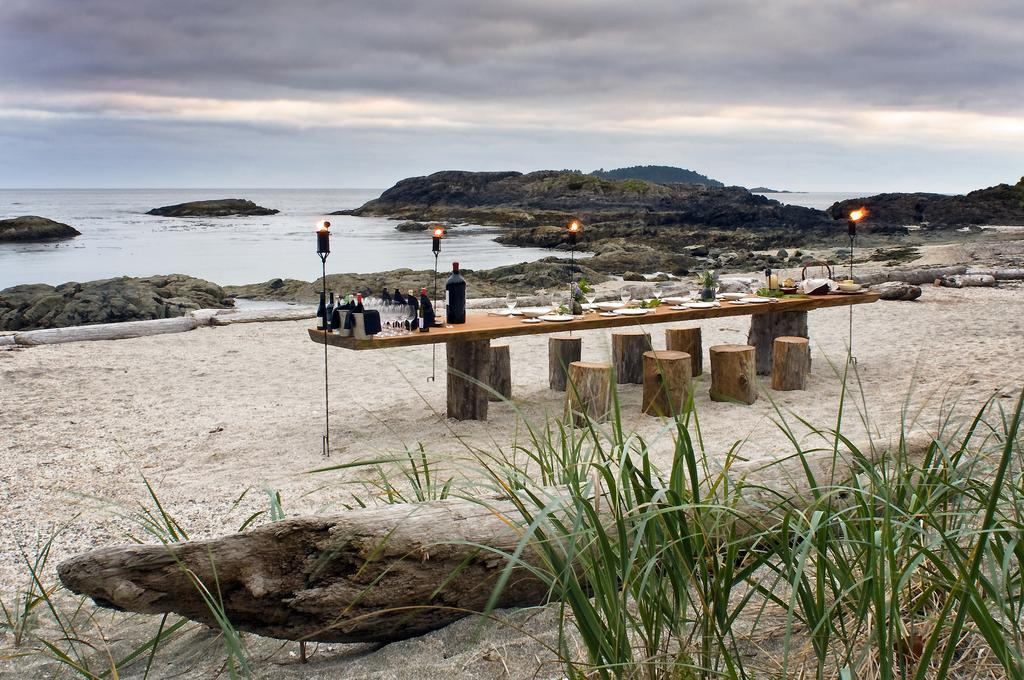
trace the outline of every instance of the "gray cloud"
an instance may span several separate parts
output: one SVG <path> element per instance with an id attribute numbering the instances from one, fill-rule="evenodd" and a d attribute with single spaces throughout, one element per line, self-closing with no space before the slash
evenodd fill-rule
<path id="1" fill-rule="evenodd" d="M 733 0 L 622 2 L 561 1 L 489 2 L 450 0 L 442 2 L 355 2 L 251 0 L 238 2 L 135 0 L 7 0 L 0 8 L 0 81 L 6 85 L 125 90 L 164 94 L 245 97 L 283 96 L 326 97 L 355 92 L 436 98 L 528 100 L 534 98 L 594 101 L 610 96 L 645 97 L 664 102 L 782 102 L 799 95 L 829 102 L 859 101 L 902 106 L 1020 107 L 1019 93 L 1024 87 L 1024 41 L 1020 40 L 1024 4 L 1016 1 L 934 1 L 756 2 Z"/>
<path id="2" fill-rule="evenodd" d="M 448 167 L 493 168 L 581 167 L 654 162 L 691 166 L 730 182 L 832 188 L 902 188 L 963 189 L 1017 176 L 1024 145 L 1024 40 L 1024 4 L 1017 0 L 774 0 L 541 1 L 411 0 L 245 0 L 3 0 L 0 4 L 0 143 L 6 154 L 0 184 L 113 184 L 388 184 L 399 177 Z M 375 97 L 398 102 L 353 113 L 337 103 Z M 277 169 L 252 169 L 269 156 Z M 258 101 L 269 113 L 240 105 Z"/>

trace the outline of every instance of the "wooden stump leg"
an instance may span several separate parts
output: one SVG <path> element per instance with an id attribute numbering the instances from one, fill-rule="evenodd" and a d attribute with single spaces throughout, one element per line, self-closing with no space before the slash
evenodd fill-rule
<path id="1" fill-rule="evenodd" d="M 490 351 L 489 340 L 472 340 L 468 341 L 450 341 L 446 343 L 447 363 L 447 417 L 459 420 L 486 420 L 488 409 L 487 386 L 490 376 Z"/>
<path id="2" fill-rule="evenodd" d="M 702 374 L 703 355 L 702 346 L 702 335 L 700 326 L 691 328 L 670 328 L 665 330 L 666 349 L 690 354 L 691 364 L 691 375 L 695 377 Z"/>
<path id="3" fill-rule="evenodd" d="M 611 410 L 611 387 L 612 365 L 605 363 L 597 363 L 577 361 L 570 364 L 568 374 L 569 383 L 566 389 L 566 420 L 570 419 L 574 427 L 583 427 L 588 419 L 594 422 L 605 422 Z"/>
<path id="4" fill-rule="evenodd" d="M 650 333 L 640 330 L 618 331 L 612 333 L 611 337 L 613 362 L 616 374 L 616 382 L 620 384 L 628 383 L 643 384 L 643 353 L 652 349 Z"/>
<path id="5" fill-rule="evenodd" d="M 709 349 L 711 372 L 710 398 L 714 401 L 732 401 L 753 405 L 757 397 L 756 386 L 754 347 L 747 345 L 716 345 Z"/>
<path id="6" fill-rule="evenodd" d="M 671 416 L 681 412 L 689 397 L 691 371 L 689 354 L 682 352 L 665 350 L 645 352 L 643 356 L 643 371 L 644 375 L 642 407 L 642 412 L 648 415 Z"/>
<path id="7" fill-rule="evenodd" d="M 808 337 L 807 312 L 803 311 L 794 312 L 773 312 L 757 313 L 752 315 L 747 344 L 756 348 L 756 371 L 758 375 L 770 375 L 772 368 L 773 343 L 776 338 L 781 336 Z"/>
<path id="8" fill-rule="evenodd" d="M 572 362 L 581 360 L 581 337 L 564 334 L 550 336 L 548 341 L 549 357 L 549 385 L 551 390 L 566 391 L 566 378 L 569 366 Z"/>
<path id="9" fill-rule="evenodd" d="M 509 345 L 496 345 L 490 347 L 490 367 L 488 384 L 492 391 L 488 392 L 488 401 L 499 401 L 503 399 L 511 399 L 512 393 L 510 357 Z"/>
<path id="10" fill-rule="evenodd" d="M 773 349 L 772 389 L 781 391 L 805 389 L 810 370 L 810 353 L 808 339 L 800 337 L 783 336 L 775 339 Z"/>

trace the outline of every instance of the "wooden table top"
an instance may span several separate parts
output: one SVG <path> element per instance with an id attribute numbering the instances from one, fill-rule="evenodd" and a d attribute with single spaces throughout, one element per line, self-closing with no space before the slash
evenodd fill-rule
<path id="1" fill-rule="evenodd" d="M 644 326 L 654 324 L 776 312 L 793 312 L 876 302 L 880 298 L 878 293 L 859 293 L 793 297 L 768 303 L 736 304 L 720 300 L 720 306 L 707 309 L 672 310 L 666 303 L 642 316 L 601 316 L 596 313 L 590 313 L 568 322 L 523 323 L 523 317 L 496 316 L 485 312 L 469 313 L 465 324 L 433 328 L 425 333 L 417 331 L 410 334 L 384 337 L 374 336 L 364 339 L 345 337 L 313 328 L 307 330 L 313 342 L 326 344 L 352 350 L 369 350 L 463 341 L 484 340 L 506 337 L 608 328 Z"/>

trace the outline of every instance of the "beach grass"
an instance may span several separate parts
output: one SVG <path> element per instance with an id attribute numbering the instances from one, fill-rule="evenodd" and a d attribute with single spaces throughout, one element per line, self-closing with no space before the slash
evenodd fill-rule
<path id="1" fill-rule="evenodd" d="M 531 570 L 545 579 L 559 622 L 558 645 L 547 648 L 569 678 L 867 678 L 1024 677 L 1024 540 L 1024 476 L 1021 468 L 1023 391 L 1012 410 L 990 401 L 968 418 L 954 418 L 952 406 L 923 451 L 910 446 L 915 418 L 906 412 L 891 446 L 857 443 L 844 434 L 849 417 L 869 420 L 862 403 L 844 390 L 836 421 L 823 428 L 777 408 L 776 420 L 792 444 L 791 459 L 832 455 L 834 471 L 853 470 L 822 479 L 809 464 L 803 467 L 810 495 L 797 504 L 773 485 L 754 486 L 732 471 L 741 460 L 738 445 L 726 452 L 707 452 L 700 437 L 700 419 L 689 403 L 657 435 L 672 441 L 671 457 L 655 456 L 653 443 L 627 429 L 616 397 L 609 421 L 573 428 L 554 415 L 538 425 L 525 420 L 514 442 L 468 448 L 456 474 L 421 443 L 391 456 L 327 466 L 318 472 L 365 470 L 351 507 L 500 495 L 514 502 L 523 539 L 506 557 L 506 577 L 530 555 Z M 167 615 L 153 619 L 154 633 L 128 649 L 105 642 L 114 618 L 101 625 L 96 609 L 81 598 L 70 598 L 49 576 L 48 555 L 58 530 L 31 553 L 23 550 L 27 587 L 3 604 L 1 625 L 15 641 L 6 656 L 44 655 L 74 675 L 90 678 L 118 677 L 129 669 L 148 678 L 161 645 L 187 630 L 187 620 Z M 248 678 L 256 666 L 243 635 L 232 626 L 216 584 L 192 579 L 217 623 L 223 675 Z M 144 479 L 148 501 L 127 514 L 141 531 L 138 541 L 188 541 L 189 533 L 162 505 L 155 489 Z M 267 509 L 248 516 L 241 530 L 286 517 L 280 494 L 266 488 Z M 797 425 L 812 435 L 796 436 Z M 856 375 L 843 378 L 856 388 Z"/>

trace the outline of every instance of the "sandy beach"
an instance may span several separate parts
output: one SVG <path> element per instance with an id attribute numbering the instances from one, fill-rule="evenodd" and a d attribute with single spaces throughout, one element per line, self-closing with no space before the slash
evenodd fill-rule
<path id="1" fill-rule="evenodd" d="M 47 577 L 61 559 L 97 547 L 145 537 L 137 524 L 125 518 L 149 502 L 144 477 L 192 539 L 232 533 L 252 514 L 268 507 L 267 489 L 279 492 L 286 515 L 329 513 L 370 494 L 357 482 L 365 472 L 310 474 L 313 469 L 422 447 L 457 480 L 476 449 L 491 452 L 527 443 L 523 419 L 539 425 L 562 409 L 563 395 L 547 388 L 546 335 L 510 339 L 514 404 L 492 404 L 487 422 L 454 422 L 441 417 L 445 399 L 444 347 L 437 348 L 437 380 L 433 381 L 431 347 L 357 352 L 330 350 L 331 459 L 321 457 L 324 400 L 322 347 L 309 341 L 306 320 L 209 328 L 157 337 L 0 350 L 0 480 L 0 551 L 0 588 L 9 593 L 27 578 L 18 546 L 30 552 L 56 528 L 68 524 L 53 546 Z M 899 429 L 901 413 L 929 430 L 952 411 L 964 418 L 991 396 L 1009 405 L 1024 378 L 1024 290 L 1006 282 L 998 288 L 951 289 L 928 286 L 918 302 L 879 302 L 854 308 L 854 354 L 857 359 L 843 428 L 851 437 L 886 436 Z M 707 368 L 696 384 L 696 407 L 708 460 L 719 459 L 736 444 L 745 459 L 771 459 L 792 451 L 777 421 L 776 406 L 824 428 L 834 426 L 840 401 L 850 310 L 836 307 L 809 314 L 813 369 L 807 391 L 773 392 L 762 377 L 760 399 L 751 407 L 709 401 Z M 465 621 L 434 634 L 378 649 L 368 645 L 323 645 L 302 677 L 400 677 L 535 677 L 544 648 L 508 627 L 490 626 L 482 634 L 473 622 Z M 648 440 L 665 461 L 672 445 L 663 420 L 640 415 L 640 385 L 619 386 L 624 424 Z M 265 677 L 282 677 L 296 646 L 251 637 Z M 746 341 L 747 317 L 701 321 L 705 346 Z M 610 360 L 609 331 L 583 332 L 583 360 Z M 187 661 L 189 645 L 182 641 L 163 652 L 200 677 L 213 668 L 200 657 Z M 133 616 L 118 635 L 151 635 L 159 617 Z M 554 614 L 545 610 L 515 614 L 541 617 L 529 625 L 531 634 L 554 635 Z M 216 646 L 213 636 L 197 625 L 186 639 Z M 664 347 L 664 326 L 650 327 L 655 347 Z M 798 433 L 807 434 L 791 416 L 788 421 Z M 415 672 L 405 670 L 415 657 Z"/>

